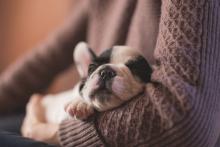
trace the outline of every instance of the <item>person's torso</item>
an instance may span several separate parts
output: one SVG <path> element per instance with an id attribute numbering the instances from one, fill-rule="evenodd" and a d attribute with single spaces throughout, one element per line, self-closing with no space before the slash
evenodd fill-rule
<path id="1" fill-rule="evenodd" d="M 106 49 L 110 48 L 115 45 L 127 45 L 132 47 L 135 49 L 140 50 L 151 64 L 154 63 L 153 53 L 155 48 L 158 31 L 159 24 L 161 0 L 145 0 L 141 1 L 125 0 L 115 1 L 117 0 L 108 0 L 104 1 L 100 0 L 95 0 L 90 2 L 89 11 L 88 29 L 87 40 L 89 45 L 98 53 L 99 53 Z"/>

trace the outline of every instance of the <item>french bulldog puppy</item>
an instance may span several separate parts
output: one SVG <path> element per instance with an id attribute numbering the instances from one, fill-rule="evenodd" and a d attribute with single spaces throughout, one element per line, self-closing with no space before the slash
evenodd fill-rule
<path id="1" fill-rule="evenodd" d="M 139 95 L 143 93 L 145 88 L 146 83 L 150 81 L 152 70 L 146 59 L 137 51 L 127 46 L 115 46 L 112 48 L 105 51 L 98 56 L 88 47 L 86 43 L 81 42 L 75 48 L 73 57 L 78 71 L 81 77 L 81 81 L 75 86 L 73 90 L 68 91 L 54 95 L 47 95 L 43 100 L 43 104 L 45 108 L 45 115 L 48 122 L 59 123 L 70 116 L 75 117 L 79 119 L 86 119 L 94 113 L 94 110 L 100 111 L 100 112 L 115 108 L 119 106 L 134 97 Z"/>

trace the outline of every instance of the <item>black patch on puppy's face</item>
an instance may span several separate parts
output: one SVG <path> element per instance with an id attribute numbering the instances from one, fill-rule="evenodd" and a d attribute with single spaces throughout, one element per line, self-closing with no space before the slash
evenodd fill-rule
<path id="1" fill-rule="evenodd" d="M 81 81 L 79 85 L 79 91 L 81 95 L 81 92 L 85 84 L 86 80 L 86 78 L 82 78 L 84 79 L 81 79 Z"/>
<path id="2" fill-rule="evenodd" d="M 100 56 L 96 56 L 92 50 L 90 48 L 89 51 L 92 57 L 92 63 L 89 64 L 88 69 L 88 77 L 100 66 L 104 64 L 106 64 L 110 62 L 110 60 L 112 52 L 112 48 L 108 49 L 101 54 Z M 84 79 L 81 79 L 81 82 L 79 88 L 79 89 L 80 94 L 84 86 L 87 79 L 86 78 L 82 78 Z"/>
<path id="3" fill-rule="evenodd" d="M 125 64 L 130 70 L 134 76 L 137 76 L 141 81 L 145 83 L 150 82 L 152 70 L 150 66 L 144 57 L 140 56 L 139 56 L 134 59 L 130 60 L 126 63 Z"/>
<path id="4" fill-rule="evenodd" d="M 101 55 L 95 58 L 93 58 L 92 63 L 89 65 L 88 70 L 88 76 L 89 76 L 100 66 L 104 64 L 106 64 L 110 62 L 111 55 L 112 53 L 112 49 L 107 49 L 109 50 L 104 51 Z"/>

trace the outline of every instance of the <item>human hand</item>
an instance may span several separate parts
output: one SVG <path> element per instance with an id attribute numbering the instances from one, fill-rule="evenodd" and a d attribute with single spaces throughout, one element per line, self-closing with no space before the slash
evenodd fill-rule
<path id="1" fill-rule="evenodd" d="M 26 115 L 24 121 L 22 125 L 21 131 L 23 136 L 29 138 L 39 141 L 40 141 L 52 144 L 59 144 L 58 138 L 57 134 L 59 126 L 58 124 L 54 124 L 48 123 L 45 121 L 44 113 L 44 109 L 41 103 L 42 98 L 43 96 L 34 94 L 30 99 L 30 100 L 27 105 L 26 110 Z"/>

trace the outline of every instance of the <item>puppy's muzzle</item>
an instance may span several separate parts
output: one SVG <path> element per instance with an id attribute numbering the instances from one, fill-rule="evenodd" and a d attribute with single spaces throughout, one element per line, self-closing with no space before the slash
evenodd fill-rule
<path id="1" fill-rule="evenodd" d="M 115 77 L 116 76 L 116 72 L 110 67 L 108 66 L 106 66 L 99 71 L 100 79 L 104 82 L 108 81 Z"/>

